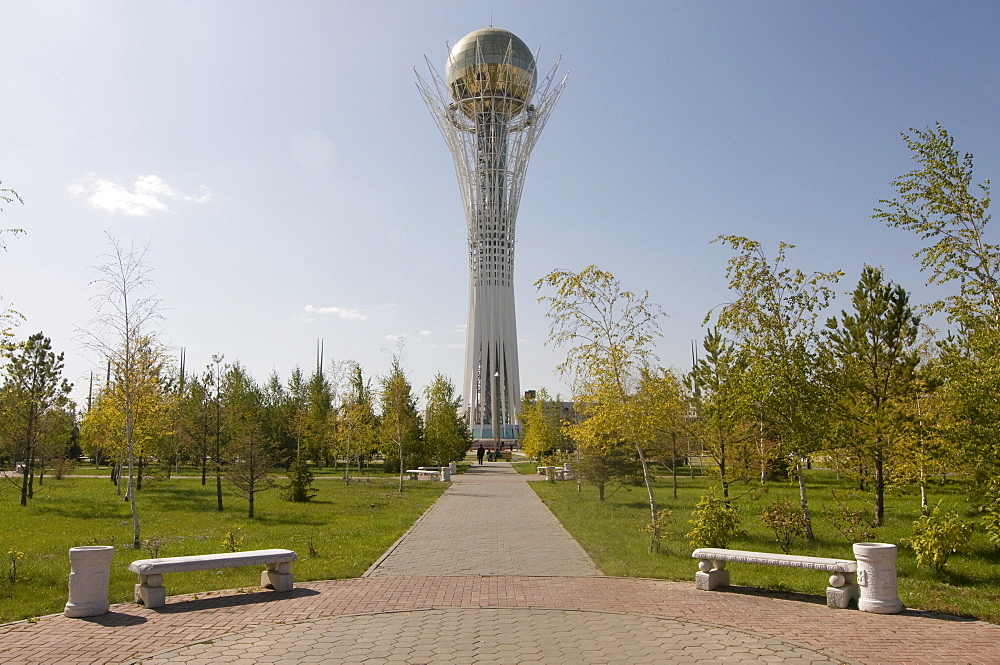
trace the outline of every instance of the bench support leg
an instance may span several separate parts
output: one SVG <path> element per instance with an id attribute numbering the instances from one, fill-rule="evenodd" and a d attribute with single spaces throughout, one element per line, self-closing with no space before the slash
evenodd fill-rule
<path id="1" fill-rule="evenodd" d="M 139 584 L 136 584 L 134 590 L 134 602 L 144 605 L 148 608 L 155 608 L 165 605 L 166 591 L 163 585 L 163 575 L 139 575 Z"/>
<path id="2" fill-rule="evenodd" d="M 281 563 L 279 564 L 267 564 L 267 569 L 261 572 L 261 586 L 279 592 L 288 592 L 293 590 L 294 586 L 294 578 L 291 572 L 291 563 Z"/>
<path id="3" fill-rule="evenodd" d="M 721 561 L 714 562 L 707 560 L 703 560 L 699 562 L 699 571 L 696 575 L 696 588 L 700 590 L 705 590 L 710 591 L 719 588 L 729 586 L 730 578 L 730 573 L 725 567 L 725 562 Z"/>
<path id="4" fill-rule="evenodd" d="M 827 603 L 828 607 L 838 609 L 848 609 L 853 599 L 856 604 L 860 596 L 860 589 L 856 581 L 856 574 L 852 573 L 841 573 L 832 575 L 829 581 L 830 585 L 827 589 Z"/>

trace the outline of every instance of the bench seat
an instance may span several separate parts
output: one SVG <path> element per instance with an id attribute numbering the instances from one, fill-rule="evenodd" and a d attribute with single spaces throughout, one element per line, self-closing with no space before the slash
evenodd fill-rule
<path id="1" fill-rule="evenodd" d="M 129 564 L 129 570 L 138 575 L 139 582 L 135 587 L 135 601 L 152 608 L 165 605 L 166 590 L 163 586 L 163 575 L 169 573 L 209 570 L 258 565 L 266 567 L 261 574 L 261 586 L 278 591 L 291 591 L 293 587 L 293 578 L 290 564 L 298 560 L 298 556 L 294 551 L 283 549 L 260 550 L 137 560 Z"/>
<path id="2" fill-rule="evenodd" d="M 420 477 L 425 477 L 431 479 L 435 479 L 444 480 L 445 471 L 438 471 L 426 469 L 410 469 L 406 470 L 410 480 L 419 480 Z M 450 481 L 450 473 L 449 476 Z"/>
<path id="3" fill-rule="evenodd" d="M 852 600 L 857 601 L 859 594 L 859 588 L 856 582 L 857 562 L 850 560 L 746 551 L 717 548 L 699 548 L 692 553 L 692 557 L 699 559 L 699 571 L 696 575 L 696 587 L 702 590 L 714 590 L 721 587 L 729 586 L 729 572 L 725 565 L 730 562 L 818 570 L 831 573 L 827 590 L 827 603 L 829 607 L 844 609 L 848 607 Z"/>

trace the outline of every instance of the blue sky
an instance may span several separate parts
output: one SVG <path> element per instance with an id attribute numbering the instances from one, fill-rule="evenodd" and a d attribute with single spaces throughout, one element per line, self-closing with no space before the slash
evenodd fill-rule
<path id="1" fill-rule="evenodd" d="M 18 329 L 19 338 L 42 329 L 67 356 L 67 375 L 82 388 L 93 365 L 74 332 L 91 320 L 92 268 L 109 249 L 106 235 L 148 247 L 147 256 L 164 309 L 162 339 L 173 348 L 186 347 L 189 368 L 203 368 L 217 352 L 244 363 L 259 378 L 314 366 L 316 339 L 324 338 L 327 361 L 355 359 L 371 376 L 382 373 L 402 337 L 405 367 L 418 390 L 440 371 L 461 383 L 468 286 L 464 218 L 450 155 L 416 89 L 413 67 L 425 72 L 424 55 L 442 71 L 449 43 L 489 23 L 513 31 L 539 53 L 539 69 L 545 71 L 561 56 L 568 85 L 532 156 L 518 219 L 515 271 L 522 387 L 567 392 L 553 372 L 561 353 L 544 345 L 548 328 L 531 282 L 555 268 L 602 267 L 631 289 L 646 289 L 668 314 L 658 349 L 663 364 L 685 370 L 705 312 L 725 300 L 726 249 L 709 242 L 719 234 L 745 235 L 773 249 L 779 240 L 794 244 L 790 262 L 806 270 L 846 270 L 841 290 L 851 290 L 864 263 L 880 265 L 920 303 L 934 298 L 912 257 L 920 240 L 871 220 L 872 210 L 911 164 L 899 132 L 940 122 L 975 156 L 978 180 L 999 172 L 1000 5 L 993 2 L 270 2 L 4 2 L 0 38 L 4 93 L 0 111 L 0 181 L 22 194 L 26 204 L 4 206 L 0 226 L 25 228 L 0 258 L 0 295 L 28 318 Z"/>

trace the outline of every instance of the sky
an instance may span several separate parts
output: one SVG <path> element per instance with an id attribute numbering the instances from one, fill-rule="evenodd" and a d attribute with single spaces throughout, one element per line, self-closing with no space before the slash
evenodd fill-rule
<path id="1" fill-rule="evenodd" d="M 240 361 L 259 379 L 315 367 L 317 340 L 323 339 L 326 366 L 353 359 L 373 378 L 385 373 L 395 352 L 418 392 L 439 372 L 462 384 L 468 280 L 465 220 L 451 156 L 416 88 L 414 67 L 426 77 L 426 58 L 442 73 L 450 44 L 489 24 L 512 31 L 538 52 L 539 71 L 568 73 L 567 87 L 533 152 L 519 209 L 514 273 L 522 390 L 545 387 L 553 394 L 569 394 L 555 370 L 565 351 L 546 345 L 548 322 L 533 283 L 551 270 L 599 266 L 667 312 L 657 350 L 661 365 L 686 371 L 707 311 L 727 301 L 725 270 L 730 251 L 712 240 L 723 233 L 758 239 L 772 256 L 779 241 L 790 243 L 789 264 L 807 271 L 844 270 L 840 291 L 851 291 L 865 264 L 879 265 L 919 303 L 936 298 L 914 258 L 921 239 L 870 218 L 880 199 L 893 197 L 892 181 L 913 165 L 899 133 L 940 123 L 956 138 L 957 148 L 975 154 L 977 181 L 1000 172 L 1000 40 L 1000 4 L 993 2 L 636 1 L 352 2 L 1 0 L 0 187 L 15 188 L 25 202 L 2 205 L 0 228 L 24 228 L 0 256 L 0 298 L 27 318 L 15 331 L 19 339 L 42 330 L 66 356 L 66 374 L 84 401 L 90 372 L 102 363 L 82 343 L 94 316 L 94 266 L 105 262 L 113 240 L 142 249 L 154 283 L 148 294 L 162 300 L 160 337 L 175 356 L 185 348 L 188 371 L 202 371 L 216 353 Z"/>

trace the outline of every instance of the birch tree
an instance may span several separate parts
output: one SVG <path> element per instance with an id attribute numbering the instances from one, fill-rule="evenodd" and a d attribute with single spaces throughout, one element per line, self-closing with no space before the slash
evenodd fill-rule
<path id="1" fill-rule="evenodd" d="M 126 452 L 128 471 L 126 498 L 130 504 L 133 526 L 133 548 L 141 548 L 140 525 L 135 483 L 136 442 L 134 436 L 139 403 L 144 390 L 157 378 L 148 373 L 153 365 L 143 364 L 144 349 L 154 351 L 158 348 L 155 326 L 161 318 L 160 300 L 149 293 L 152 286 L 151 269 L 145 261 L 146 248 L 125 247 L 109 236 L 111 252 L 104 257 L 105 262 L 95 267 L 98 276 L 92 283 L 98 290 L 92 299 L 96 312 L 89 329 L 82 332 L 89 346 L 110 362 L 114 382 L 121 394 L 123 415 L 122 431 Z"/>
<path id="2" fill-rule="evenodd" d="M 628 446 L 634 450 L 641 464 L 651 512 L 651 551 L 660 541 L 659 518 L 652 477 L 642 432 L 642 414 L 635 398 L 638 380 L 642 371 L 649 368 L 655 358 L 652 346 L 660 334 L 659 321 L 664 315 L 658 306 L 649 302 L 649 292 L 638 293 L 624 289 L 613 275 L 592 265 L 577 273 L 564 269 L 555 270 L 535 282 L 536 290 L 549 290 L 552 295 L 543 295 L 538 300 L 548 306 L 549 330 L 548 344 L 567 349 L 566 359 L 557 369 L 572 383 L 575 399 L 584 418 L 580 425 L 571 428 L 571 435 L 577 442 L 588 437 L 596 440 L 599 428 L 607 445 Z"/>
<path id="3" fill-rule="evenodd" d="M 415 462 L 420 462 L 421 424 L 411 386 L 401 367 L 399 354 L 393 356 L 390 371 L 381 378 L 381 417 L 378 431 L 386 467 L 391 469 L 398 464 L 399 482 L 399 492 L 403 491 L 403 478 L 408 458 Z M 395 456 L 396 460 L 390 461 Z"/>
<path id="4" fill-rule="evenodd" d="M 729 246 L 736 253 L 728 262 L 726 275 L 733 300 L 720 308 L 717 317 L 717 327 L 732 336 L 747 362 L 749 388 L 761 416 L 793 460 L 800 493 L 800 505 L 806 524 L 806 538 L 813 541 L 804 470 L 807 457 L 824 445 L 825 425 L 829 415 L 831 393 L 821 379 L 822 369 L 817 318 L 836 294 L 832 287 L 842 275 L 841 271 L 808 273 L 787 265 L 787 251 L 795 246 L 781 242 L 773 259 L 767 256 L 759 242 L 741 236 L 721 236 L 715 240 Z"/>

